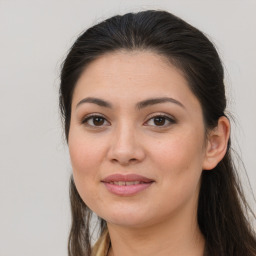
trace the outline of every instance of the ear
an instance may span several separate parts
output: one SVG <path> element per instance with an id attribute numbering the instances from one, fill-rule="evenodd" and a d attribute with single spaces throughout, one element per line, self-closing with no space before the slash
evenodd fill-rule
<path id="1" fill-rule="evenodd" d="M 227 147 L 230 134 L 230 123 L 228 119 L 223 116 L 219 118 L 217 127 L 210 131 L 210 134 L 208 135 L 204 160 L 203 163 L 203 170 L 210 170 L 214 168 L 223 158 L 227 150 Z"/>

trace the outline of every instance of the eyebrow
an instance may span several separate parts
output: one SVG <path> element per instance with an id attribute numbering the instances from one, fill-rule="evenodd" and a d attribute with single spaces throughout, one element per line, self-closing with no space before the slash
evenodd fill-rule
<path id="1" fill-rule="evenodd" d="M 111 104 L 108 102 L 104 100 L 97 98 L 92 97 L 89 97 L 85 98 L 80 101 L 79 102 L 76 106 L 76 108 L 82 104 L 85 103 L 91 103 L 104 107 L 108 108 L 112 108 L 112 104 Z"/>
<path id="2" fill-rule="evenodd" d="M 153 98 L 141 101 L 136 104 L 136 108 L 140 110 L 141 109 L 146 107 L 149 106 L 162 103 L 170 102 L 178 105 L 183 108 L 185 108 L 183 104 L 180 102 L 172 98 L 166 97 L 163 97 L 159 98 Z"/>
<path id="3" fill-rule="evenodd" d="M 135 107 L 139 110 L 146 107 L 157 104 L 169 102 L 176 104 L 181 107 L 184 108 L 185 108 L 183 104 L 175 99 L 167 97 L 162 97 L 158 98 L 153 98 L 147 99 L 137 103 Z M 83 99 L 76 105 L 76 108 L 82 104 L 85 103 L 92 103 L 98 105 L 102 107 L 111 108 L 113 108 L 112 104 L 104 100 L 97 98 L 92 97 L 88 97 Z"/>

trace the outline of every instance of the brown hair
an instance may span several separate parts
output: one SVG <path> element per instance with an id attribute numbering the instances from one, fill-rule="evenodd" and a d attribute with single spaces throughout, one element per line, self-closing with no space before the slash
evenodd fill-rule
<path id="1" fill-rule="evenodd" d="M 202 107 L 205 126 L 206 130 L 210 130 L 216 126 L 220 117 L 225 116 L 226 102 L 223 68 L 216 49 L 204 34 L 181 19 L 165 11 L 154 11 L 150 10 L 136 13 L 129 13 L 122 16 L 115 16 L 100 23 L 90 28 L 79 37 L 70 50 L 63 64 L 61 75 L 60 96 L 60 107 L 64 121 L 66 138 L 68 142 L 71 113 L 71 105 L 73 92 L 77 81 L 85 67 L 97 58 L 107 53 L 123 49 L 130 50 L 150 50 L 166 57 L 184 73 L 192 91 L 198 99 Z M 205 238 L 207 253 L 211 256 L 225 256 L 229 255 L 238 256 L 244 255 L 249 256 L 256 256 L 256 238 L 245 213 L 250 210 L 239 182 L 236 170 L 231 157 L 231 141 L 229 140 L 228 148 L 224 157 L 214 169 L 210 171 L 203 170 L 198 206 L 198 223 L 201 231 Z M 70 231 L 68 251 L 70 256 L 91 256 L 90 231 L 90 221 L 92 213 L 79 196 L 74 181 L 71 175 L 70 184 L 70 194 L 72 217 L 72 226 Z M 101 233 L 106 227 L 105 220 L 99 219 Z"/>

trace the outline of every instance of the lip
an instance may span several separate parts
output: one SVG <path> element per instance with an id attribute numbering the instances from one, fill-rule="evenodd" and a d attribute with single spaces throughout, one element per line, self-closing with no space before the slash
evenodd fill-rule
<path id="1" fill-rule="evenodd" d="M 108 176 L 101 181 L 104 184 L 108 191 L 116 195 L 123 196 L 130 196 L 135 195 L 140 192 L 150 187 L 154 182 L 155 181 L 151 179 L 140 175 L 134 174 L 129 174 L 125 175 L 121 174 L 114 174 L 109 176 Z M 119 182 L 119 184 L 114 184 L 114 182 L 117 183 Z M 130 184 L 126 184 L 127 181 Z M 133 182 L 136 184 L 131 184 Z"/>
<path id="2" fill-rule="evenodd" d="M 114 175 L 110 175 L 103 179 L 102 182 L 108 182 L 106 183 L 112 182 L 116 182 L 120 181 L 127 182 L 137 181 L 147 183 L 155 181 L 151 179 L 140 175 L 134 174 L 129 174 L 125 175 L 121 174 L 112 174 Z"/>

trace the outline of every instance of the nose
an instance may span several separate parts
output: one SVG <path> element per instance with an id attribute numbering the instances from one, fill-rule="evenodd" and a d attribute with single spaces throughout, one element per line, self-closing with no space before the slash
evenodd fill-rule
<path id="1" fill-rule="evenodd" d="M 111 162 L 115 163 L 119 163 L 121 165 L 129 165 L 133 163 L 137 163 L 142 161 L 145 157 L 145 151 L 140 143 L 139 136 L 134 128 L 130 126 L 126 125 L 118 126 L 113 132 L 111 139 L 111 141 L 108 153 L 108 158 Z"/>

